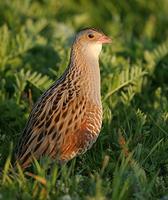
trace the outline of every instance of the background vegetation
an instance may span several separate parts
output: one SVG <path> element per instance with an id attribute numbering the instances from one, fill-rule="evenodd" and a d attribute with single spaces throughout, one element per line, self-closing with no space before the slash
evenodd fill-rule
<path id="1" fill-rule="evenodd" d="M 125 1 L 111 0 L 104 1 L 100 0 L 91 1 L 87 0 L 72 1 L 60 0 L 0 0 L 0 166 L 1 170 L 0 177 L 0 199 L 10 200 L 19 199 L 56 199 L 69 200 L 77 199 L 98 200 L 111 199 L 115 200 L 136 199 L 168 200 L 168 27 L 168 0 L 129 0 Z M 84 155 L 70 162 L 61 169 L 54 165 L 49 174 L 46 172 L 47 164 L 46 159 L 39 164 L 37 163 L 31 172 L 22 172 L 19 167 L 17 172 L 12 171 L 10 160 L 11 154 L 28 117 L 33 104 L 44 90 L 50 86 L 53 81 L 57 79 L 64 70 L 68 61 L 70 45 L 74 34 L 77 30 L 88 26 L 101 28 L 106 33 L 113 38 L 113 44 L 104 48 L 101 57 L 102 97 L 104 112 L 103 126 L 99 139 L 92 149 Z"/>

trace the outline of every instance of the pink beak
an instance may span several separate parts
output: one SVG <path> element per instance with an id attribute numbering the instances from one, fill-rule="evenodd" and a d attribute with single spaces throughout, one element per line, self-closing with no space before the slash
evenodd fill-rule
<path id="1" fill-rule="evenodd" d="M 103 44 L 111 43 L 112 41 L 112 39 L 105 35 L 103 35 L 97 40 Z"/>

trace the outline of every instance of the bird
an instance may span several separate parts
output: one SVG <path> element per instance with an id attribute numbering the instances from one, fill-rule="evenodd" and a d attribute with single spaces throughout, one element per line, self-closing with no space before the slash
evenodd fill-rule
<path id="1" fill-rule="evenodd" d="M 101 99 L 101 83 L 99 61 L 100 53 L 102 49 L 102 44 L 107 44 L 112 42 L 111 38 L 106 35 L 100 30 L 93 28 L 85 28 L 78 32 L 75 37 L 71 47 L 69 63 L 63 74 L 61 76 L 54 84 L 41 95 L 35 104 L 30 114 L 17 146 L 15 155 L 15 159 L 20 165 L 24 169 L 31 166 L 34 157 L 38 160 L 42 157 L 46 156 L 59 163 L 65 163 L 77 156 L 86 152 L 96 141 L 100 132 L 102 124 L 102 117 L 103 113 Z"/>

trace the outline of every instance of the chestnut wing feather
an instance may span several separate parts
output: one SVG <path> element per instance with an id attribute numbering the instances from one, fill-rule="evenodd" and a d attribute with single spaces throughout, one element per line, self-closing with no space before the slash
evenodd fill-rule
<path id="1" fill-rule="evenodd" d="M 80 92 L 80 88 L 76 89 L 68 82 L 64 80 L 60 83 L 49 89 L 43 94 L 36 104 L 30 115 L 29 119 L 23 132 L 22 137 L 20 141 L 18 151 L 16 155 L 16 158 L 23 168 L 29 167 L 33 156 L 37 159 L 44 155 L 47 155 L 57 160 L 62 162 L 67 161 L 71 159 L 75 156 L 86 151 L 92 144 L 96 139 L 98 135 L 99 129 L 94 130 L 93 124 L 89 124 L 93 121 L 93 114 L 96 119 L 96 115 L 100 112 L 95 110 L 87 100 Z M 90 111 L 90 116 L 88 116 L 87 110 L 88 106 Z M 88 117 L 90 122 L 88 123 Z"/>
<path id="2" fill-rule="evenodd" d="M 57 125 L 60 119 L 59 118 L 61 114 L 61 109 L 63 106 L 65 101 L 67 101 L 68 87 L 66 87 L 67 84 L 63 78 L 61 79 L 44 93 L 37 102 L 34 107 L 30 115 L 27 123 L 21 137 L 17 150 L 16 154 L 16 158 L 22 166 L 23 168 L 28 166 L 30 164 L 32 155 L 38 158 L 43 155 L 53 155 L 54 151 L 56 154 L 56 149 L 59 149 L 58 139 L 60 135 Z M 68 100 L 70 101 L 72 99 L 72 98 Z"/>

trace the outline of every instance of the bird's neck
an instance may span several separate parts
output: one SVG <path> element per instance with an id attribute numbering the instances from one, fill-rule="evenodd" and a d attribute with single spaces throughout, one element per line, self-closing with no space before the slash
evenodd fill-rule
<path id="1" fill-rule="evenodd" d="M 101 104 L 100 83 L 100 77 L 99 58 L 99 54 L 101 49 L 99 50 L 95 49 L 95 53 L 93 50 L 94 50 L 94 46 L 93 49 L 90 49 L 87 51 L 81 48 L 73 48 L 71 52 L 71 59 L 70 66 L 70 70 L 74 71 L 74 72 L 76 75 L 74 79 L 79 80 L 80 85 L 83 90 L 84 94 L 85 92 L 87 93 L 83 95 L 88 95 L 88 98 L 94 103 L 99 105 Z"/>

